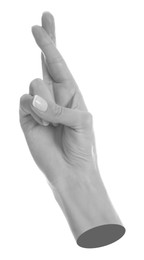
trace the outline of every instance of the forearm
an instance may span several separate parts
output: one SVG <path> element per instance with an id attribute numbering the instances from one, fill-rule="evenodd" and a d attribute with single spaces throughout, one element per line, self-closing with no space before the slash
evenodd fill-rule
<path id="1" fill-rule="evenodd" d="M 124 234 L 125 230 L 119 218 L 112 205 L 104 186 L 99 173 L 95 171 L 90 174 L 86 175 L 83 172 L 83 178 L 79 178 L 69 177 L 63 181 L 61 181 L 53 191 L 56 199 L 66 217 L 75 238 L 78 244 L 83 247 L 94 247 L 103 246 L 111 243 L 117 240 Z"/>

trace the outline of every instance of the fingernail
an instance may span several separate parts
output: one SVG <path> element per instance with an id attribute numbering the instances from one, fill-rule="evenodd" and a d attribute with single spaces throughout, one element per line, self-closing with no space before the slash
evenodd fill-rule
<path id="1" fill-rule="evenodd" d="M 49 124 L 49 123 L 43 120 L 42 121 L 42 122 L 44 126 L 48 126 Z"/>
<path id="2" fill-rule="evenodd" d="M 38 109 L 39 111 L 46 112 L 47 108 L 48 108 L 48 104 L 47 104 L 46 100 L 45 100 L 41 97 L 37 95 L 35 95 L 32 103 L 34 107 Z"/>

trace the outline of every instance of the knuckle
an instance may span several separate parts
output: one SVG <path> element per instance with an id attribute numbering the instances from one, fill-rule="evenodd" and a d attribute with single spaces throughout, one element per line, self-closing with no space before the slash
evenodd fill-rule
<path id="1" fill-rule="evenodd" d="M 63 107 L 60 106 L 56 104 L 55 103 L 54 110 L 53 109 L 55 117 L 60 117 L 63 113 Z"/>
<path id="2" fill-rule="evenodd" d="M 23 104 L 23 103 L 27 97 L 28 95 L 27 94 L 23 94 L 20 98 L 20 103 L 19 103 L 21 107 Z"/>
<path id="3" fill-rule="evenodd" d="M 39 78 L 35 78 L 37 79 L 32 80 L 29 86 L 29 91 L 31 95 L 34 95 L 34 93 L 37 88 L 37 86 L 38 88 L 40 84 L 41 86 L 42 80 Z"/>
<path id="4" fill-rule="evenodd" d="M 64 108 L 58 105 L 53 102 L 49 102 L 49 107 L 51 110 L 52 116 L 55 117 L 59 117 L 63 114 L 63 110 Z"/>
<path id="5" fill-rule="evenodd" d="M 19 102 L 19 112 L 20 114 L 25 113 L 29 112 L 28 111 L 28 105 L 29 95 L 27 94 L 25 94 L 21 96 Z"/>

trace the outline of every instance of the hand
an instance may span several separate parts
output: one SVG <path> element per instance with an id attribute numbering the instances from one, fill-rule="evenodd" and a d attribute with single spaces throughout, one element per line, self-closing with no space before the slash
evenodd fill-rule
<path id="1" fill-rule="evenodd" d="M 19 111 L 20 119 L 20 123 L 33 158 L 38 166 L 47 177 L 56 199 L 67 219 L 74 236 L 79 246 L 89 248 L 103 246 L 111 243 L 119 239 L 125 233 L 125 229 L 122 224 L 111 203 L 100 176 L 98 169 L 94 135 L 93 131 L 92 116 L 86 106 L 81 93 L 77 85 L 64 60 L 55 45 L 55 28 L 53 16 L 49 13 L 44 13 L 42 17 L 42 26 L 32 26 L 32 32 L 36 41 L 42 52 L 42 61 L 43 79 L 36 79 L 31 82 L 29 89 L 29 93 L 22 96 L 20 100 L 20 107 Z"/>
<path id="2" fill-rule="evenodd" d="M 96 155 L 92 122 L 92 115 L 88 111 L 83 99 L 82 95 L 77 85 L 64 60 L 55 45 L 55 26 L 53 16 L 49 13 L 44 13 L 42 16 L 42 26 L 32 26 L 32 32 L 35 39 L 42 52 L 42 58 L 43 80 L 39 79 L 36 79 L 31 82 L 28 94 L 23 95 L 20 100 L 20 122 L 30 150 L 35 161 L 38 166 L 46 175 L 50 183 L 54 185 L 57 181 L 66 177 L 75 178 L 79 178 L 81 173 L 87 170 L 87 174 L 89 174 L 90 170 L 95 167 Z M 37 95 L 43 98 L 48 103 L 48 108 L 46 112 L 40 111 L 32 105 L 35 101 L 34 96 L 38 96 Z"/>

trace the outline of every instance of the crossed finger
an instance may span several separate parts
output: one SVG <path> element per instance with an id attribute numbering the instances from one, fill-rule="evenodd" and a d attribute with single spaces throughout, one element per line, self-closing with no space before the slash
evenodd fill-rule
<path id="1" fill-rule="evenodd" d="M 49 13 L 47 12 L 42 15 L 42 23 L 43 27 L 36 25 L 32 27 L 32 32 L 35 39 L 42 52 L 43 52 L 46 58 L 46 65 L 48 72 L 52 79 L 54 84 L 54 88 L 56 95 L 57 101 L 61 103 L 59 104 L 65 106 L 73 97 L 73 101 L 75 101 L 75 96 L 74 99 L 72 93 L 76 95 L 79 102 L 78 106 L 80 110 L 87 110 L 87 108 L 84 101 L 80 91 L 72 75 L 67 66 L 67 65 L 62 56 L 56 47 L 54 41 L 55 43 L 55 34 L 54 32 L 52 37 L 52 32 L 50 28 L 53 23 L 53 27 L 54 25 L 54 21 L 52 19 L 53 16 Z M 78 104 L 74 104 L 75 107 Z M 55 30 L 54 26 L 53 30 Z M 52 38 L 50 36 L 51 34 Z M 51 19 L 51 24 L 50 22 Z"/>

